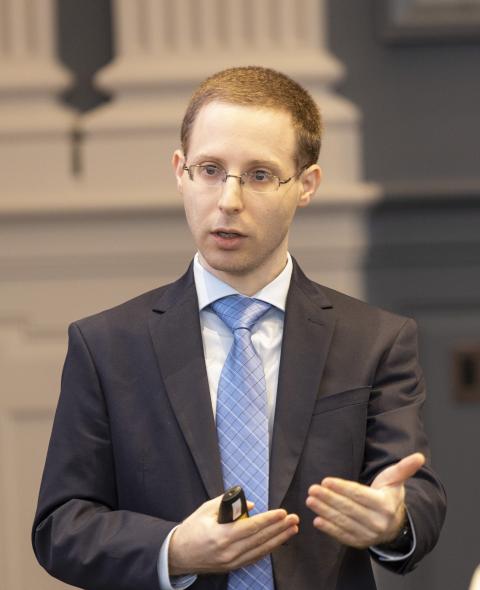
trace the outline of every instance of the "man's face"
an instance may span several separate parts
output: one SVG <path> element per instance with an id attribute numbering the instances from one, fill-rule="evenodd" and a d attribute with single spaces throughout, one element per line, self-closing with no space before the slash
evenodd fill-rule
<path id="1" fill-rule="evenodd" d="M 191 180 L 182 165 L 213 164 L 223 167 L 229 174 L 238 175 L 256 170 L 269 172 L 284 180 L 297 173 L 294 162 L 296 139 L 290 115 L 282 111 L 214 102 L 203 107 L 198 114 L 191 133 L 187 160 L 181 151 L 175 151 L 173 163 L 179 189 L 183 196 L 186 217 L 200 255 L 202 265 L 221 279 L 239 288 L 243 284 L 259 283 L 259 288 L 277 276 L 285 266 L 289 228 L 297 206 L 307 206 L 319 181 L 320 173 L 317 165 L 303 173 L 300 180 L 294 178 L 274 192 L 258 194 L 250 191 L 236 178 L 229 178 L 217 187 L 206 189 Z"/>

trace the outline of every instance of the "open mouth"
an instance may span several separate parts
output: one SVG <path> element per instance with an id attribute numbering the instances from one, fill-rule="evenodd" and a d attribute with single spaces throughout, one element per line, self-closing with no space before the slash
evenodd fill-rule
<path id="1" fill-rule="evenodd" d="M 213 233 L 216 233 L 214 234 L 222 238 L 233 238 L 242 237 L 241 234 L 234 232 L 230 232 L 218 231 Z"/>

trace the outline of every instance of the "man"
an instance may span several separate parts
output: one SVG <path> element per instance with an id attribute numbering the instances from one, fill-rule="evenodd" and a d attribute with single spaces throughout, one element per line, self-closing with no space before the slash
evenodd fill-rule
<path id="1" fill-rule="evenodd" d="M 445 515 L 445 492 L 429 466 L 426 440 L 419 412 L 426 394 L 416 357 L 415 322 L 372 307 L 309 281 L 288 254 L 288 232 L 297 208 L 308 206 L 321 180 L 318 158 L 322 123 L 316 105 L 305 90 L 281 73 L 253 67 L 226 70 L 206 80 L 193 95 L 182 124 L 182 148 L 173 154 L 173 168 L 198 252 L 186 274 L 176 281 L 115 308 L 73 324 L 57 410 L 33 530 L 33 543 L 38 560 L 49 572 L 68 583 L 92 590 L 113 590 L 169 588 L 247 588 L 368 590 L 375 588 L 369 556 L 401 574 L 411 570 L 435 544 Z M 251 517 L 223 525 L 216 522 L 223 489 L 235 483 L 245 486 Z M 243 312 L 258 314 L 254 324 L 240 325 Z"/>

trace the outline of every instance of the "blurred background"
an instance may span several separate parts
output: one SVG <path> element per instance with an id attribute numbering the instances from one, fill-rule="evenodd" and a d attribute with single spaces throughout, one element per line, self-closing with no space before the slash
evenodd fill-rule
<path id="1" fill-rule="evenodd" d="M 312 279 L 415 318 L 419 322 L 421 359 L 430 391 L 425 413 L 435 466 L 446 486 L 450 508 L 439 545 L 413 573 L 402 579 L 377 570 L 379 589 L 465 590 L 480 558 L 478 534 L 480 519 L 480 209 L 480 0 L 83 0 L 0 0 L 0 523 L 0 588 L 7 590 L 52 590 L 68 587 L 48 577 L 34 561 L 29 538 L 43 462 L 58 394 L 68 323 L 178 277 L 194 253 L 170 169 L 171 153 L 178 143 L 179 123 L 191 92 L 205 76 L 227 66 L 255 64 L 279 68 L 306 86 L 321 106 L 325 121 L 325 137 L 320 160 L 326 178 L 313 205 L 298 215 L 290 248 Z"/>

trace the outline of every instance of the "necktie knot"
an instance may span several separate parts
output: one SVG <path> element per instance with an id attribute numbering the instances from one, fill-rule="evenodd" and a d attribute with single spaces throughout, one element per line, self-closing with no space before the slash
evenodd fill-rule
<path id="1" fill-rule="evenodd" d="M 270 308 L 271 304 L 256 299 L 240 295 L 231 295 L 217 300 L 211 304 L 212 309 L 233 332 L 241 328 L 250 330 L 255 324 Z"/>

